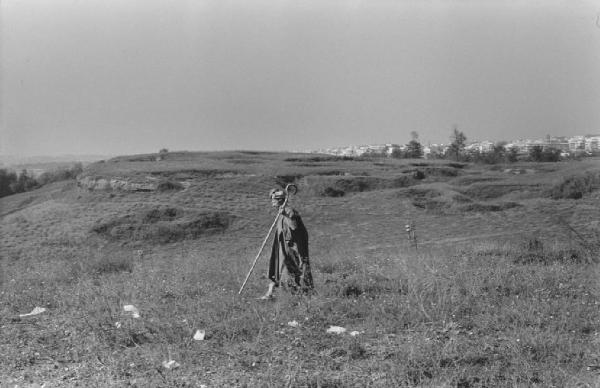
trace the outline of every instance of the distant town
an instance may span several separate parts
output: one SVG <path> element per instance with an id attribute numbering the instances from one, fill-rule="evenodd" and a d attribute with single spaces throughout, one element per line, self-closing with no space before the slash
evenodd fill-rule
<path id="1" fill-rule="evenodd" d="M 469 142 L 464 147 L 464 152 L 477 152 L 481 153 L 492 152 L 497 145 L 501 145 L 507 150 L 515 149 L 516 153 L 523 155 L 528 154 L 535 147 L 540 147 L 543 149 L 553 149 L 560 150 L 562 156 L 566 156 L 585 153 L 592 154 L 596 154 L 600 153 L 600 135 L 583 135 L 570 137 L 560 136 L 548 136 L 544 139 L 522 139 L 505 142 L 494 142 L 486 140 L 481 141 Z M 325 148 L 314 150 L 309 150 L 310 153 L 321 153 L 340 156 L 386 155 L 391 156 L 398 152 L 405 152 L 409 145 L 403 144 L 386 143 L 388 144 L 354 145 Z M 446 155 L 451 143 L 441 144 L 428 144 L 422 146 L 422 157 L 429 158 L 435 155 Z"/>

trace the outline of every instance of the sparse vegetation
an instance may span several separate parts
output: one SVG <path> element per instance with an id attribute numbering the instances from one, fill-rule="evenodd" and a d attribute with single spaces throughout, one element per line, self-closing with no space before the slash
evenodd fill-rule
<path id="1" fill-rule="evenodd" d="M 127 161 L 130 157 L 90 166 L 91 175 L 190 181 L 186 190 L 115 193 L 78 190 L 75 185 L 49 186 L 1 199 L 0 235 L 3 258 L 0 262 L 0 383 L 9 386 L 240 386 L 439 387 L 598 386 L 600 314 L 598 205 L 598 165 L 592 162 L 516 165 L 528 173 L 516 174 L 486 165 L 429 161 L 414 166 L 405 160 L 317 160 L 310 167 L 283 161 L 291 155 L 238 153 L 193 155 L 171 153 L 164 163 Z M 312 296 L 294 295 L 279 289 L 275 301 L 261 302 L 253 298 L 266 290 L 261 275 L 266 264 L 263 257 L 243 296 L 236 293 L 274 216 L 266 194 L 279 182 L 295 181 L 300 189 L 290 202 L 300 211 L 310 233 L 313 270 L 318 293 Z M 419 240 L 418 250 L 407 242 L 403 225 L 414 220 Z M 239 158 L 261 158 L 261 163 L 238 165 L 227 162 Z M 576 202 L 570 198 L 571 187 L 581 187 L 583 194 Z M 19 317 L 38 306 L 48 309 L 37 316 Z M 348 329 L 343 335 L 325 332 L 332 325 Z M 139 319 L 123 309 L 127 304 L 139 308 Z M 198 328 L 207 332 L 204 341 L 192 340 Z M 173 359 L 181 366 L 168 370 L 162 363 Z M 414 179 L 414 171 L 423 171 L 425 179 Z M 234 171 L 229 175 L 195 171 Z M 339 190 L 343 195 L 324 195 L 327 190 Z M 560 193 L 554 200 L 547 195 L 554 190 Z M 579 183 L 567 183 L 576 175 Z"/>
<path id="2" fill-rule="evenodd" d="M 36 178 L 28 171 L 24 169 L 19 173 L 12 172 L 5 169 L 0 169 L 0 198 L 8 195 L 30 191 L 50 183 L 67 180 L 74 179 L 83 171 L 83 167 L 81 163 L 76 163 L 71 167 L 56 168 L 52 170 L 44 172 Z"/>

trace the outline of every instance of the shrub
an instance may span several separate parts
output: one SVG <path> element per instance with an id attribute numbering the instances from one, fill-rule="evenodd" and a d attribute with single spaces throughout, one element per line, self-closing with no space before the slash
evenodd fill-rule
<path id="1" fill-rule="evenodd" d="M 421 180 L 425 178 L 425 173 L 419 170 L 415 170 L 417 171 L 414 171 L 413 176 L 414 179 Z"/>
<path id="2" fill-rule="evenodd" d="M 48 171 L 43 173 L 37 178 L 37 182 L 42 186 L 50 183 L 72 179 L 76 179 L 76 178 L 83 170 L 83 165 L 80 163 L 75 163 L 73 166 L 64 168 L 57 169 L 52 171 Z"/>
<path id="3" fill-rule="evenodd" d="M 183 190 L 184 186 L 180 183 L 175 181 L 167 180 L 165 180 L 158 183 L 157 187 L 157 191 L 161 192 L 170 191 L 176 191 Z"/>
<path id="4" fill-rule="evenodd" d="M 345 195 L 345 192 L 342 190 L 337 189 L 332 187 L 327 187 L 323 190 L 322 194 L 323 196 L 332 197 L 341 197 Z"/>
<path id="5" fill-rule="evenodd" d="M 549 196 L 553 199 L 579 199 L 583 197 L 583 195 L 591 192 L 600 186 L 600 172 L 587 172 L 586 174 L 567 177 L 553 186 L 549 191 Z"/>

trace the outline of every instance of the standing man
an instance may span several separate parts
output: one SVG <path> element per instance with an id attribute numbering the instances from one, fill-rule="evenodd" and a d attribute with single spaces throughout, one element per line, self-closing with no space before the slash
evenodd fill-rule
<path id="1" fill-rule="evenodd" d="M 286 191 L 279 189 L 273 189 L 270 193 L 272 206 L 279 208 L 280 214 L 276 222 L 276 230 L 269 264 L 268 275 L 270 281 L 267 292 L 261 299 L 268 299 L 272 297 L 273 289 L 281 284 L 281 276 L 284 268 L 286 275 L 286 284 L 293 291 L 301 290 L 305 292 L 313 289 L 314 287 L 309 261 L 308 240 L 308 233 L 298 212 L 287 206 Z"/>

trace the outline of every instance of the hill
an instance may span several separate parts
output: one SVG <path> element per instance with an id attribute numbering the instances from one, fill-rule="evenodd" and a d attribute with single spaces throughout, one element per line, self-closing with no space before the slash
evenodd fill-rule
<path id="1" fill-rule="evenodd" d="M 2 270 L 0 381 L 15 384 L 147 386 L 462 386 L 569 385 L 598 383 L 598 288 L 600 165 L 598 158 L 566 163 L 485 166 L 442 161 L 348 158 L 319 155 L 239 151 L 206 153 L 185 152 L 123 156 L 88 165 L 76 181 L 55 183 L 34 191 L 0 199 Z M 296 183 L 299 192 L 289 200 L 301 214 L 308 229 L 317 295 L 302 297 L 280 292 L 275 302 L 265 304 L 252 299 L 266 289 L 264 256 L 242 297 L 236 294 L 275 214 L 267 197 L 270 188 Z M 359 335 L 325 333 L 329 325 L 343 326 Z M 405 224 L 416 227 L 417 245 L 407 239 Z M 38 306 L 48 309 L 43 314 L 18 317 Z M 140 319 L 122 310 L 127 304 L 138 307 Z M 191 339 L 199 328 L 207 333 L 203 342 Z M 162 367 L 163 360 L 181 364 L 176 370 Z"/>

